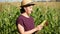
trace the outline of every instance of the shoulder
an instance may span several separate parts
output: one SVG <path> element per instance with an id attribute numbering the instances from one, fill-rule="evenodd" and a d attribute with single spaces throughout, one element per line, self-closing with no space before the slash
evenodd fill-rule
<path id="1" fill-rule="evenodd" d="M 20 15 L 17 19 L 16 21 L 22 20 L 22 16 Z"/>

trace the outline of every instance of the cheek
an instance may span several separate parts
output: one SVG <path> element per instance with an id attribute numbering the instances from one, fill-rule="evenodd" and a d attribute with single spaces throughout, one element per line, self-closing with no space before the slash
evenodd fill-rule
<path id="1" fill-rule="evenodd" d="M 29 12 L 32 12 L 32 8 L 29 8 Z"/>
<path id="2" fill-rule="evenodd" d="M 32 8 L 31 7 L 27 7 L 27 13 L 31 14 L 32 12 Z"/>
<path id="3" fill-rule="evenodd" d="M 33 11 L 31 9 L 27 9 L 27 12 L 30 13 Z"/>

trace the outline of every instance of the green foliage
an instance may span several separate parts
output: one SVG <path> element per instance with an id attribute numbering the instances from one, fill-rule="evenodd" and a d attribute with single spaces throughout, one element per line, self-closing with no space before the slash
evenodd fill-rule
<path id="1" fill-rule="evenodd" d="M 30 15 L 34 18 L 35 22 L 35 26 L 39 25 L 42 21 L 43 23 L 43 20 L 47 19 L 48 21 L 48 26 L 45 26 L 41 31 L 40 30 L 38 34 L 60 34 L 60 17 L 59 12 L 60 14 L 60 8 L 56 9 L 57 8 L 47 7 L 47 8 L 43 6 L 37 6 L 33 7 L 33 13 Z M 20 14 L 20 9 L 16 9 L 18 8 L 16 6 L 8 5 L 3 5 L 2 8 L 4 10 L 0 11 L 0 34 L 19 34 L 16 26 L 16 20 L 17 18 Z"/>
<path id="2" fill-rule="evenodd" d="M 6 6 L 1 6 L 3 7 L 3 11 L 0 12 L 0 34 L 18 34 L 16 24 L 16 20 L 20 13 L 18 8 L 17 10 L 17 7 L 10 5 L 4 5 Z"/>

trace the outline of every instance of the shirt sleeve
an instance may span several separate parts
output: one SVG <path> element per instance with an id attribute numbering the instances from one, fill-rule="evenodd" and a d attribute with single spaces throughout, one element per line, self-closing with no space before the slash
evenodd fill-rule
<path id="1" fill-rule="evenodd" d="M 16 21 L 17 26 L 19 24 L 23 26 L 25 26 L 23 24 L 23 20 L 20 18 L 19 17 Z"/>

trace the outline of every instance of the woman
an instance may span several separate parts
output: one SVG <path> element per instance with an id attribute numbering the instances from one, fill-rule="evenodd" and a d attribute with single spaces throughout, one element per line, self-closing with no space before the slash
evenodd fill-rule
<path id="1" fill-rule="evenodd" d="M 17 24 L 18 29 L 21 34 L 35 34 L 35 32 L 40 30 L 44 27 L 40 25 L 39 24 L 36 28 L 34 25 L 34 19 L 30 16 L 29 16 L 32 12 L 33 5 L 36 5 L 34 4 L 33 4 L 31 0 L 23 0 L 21 4 L 21 15 L 18 17 L 16 22 Z"/>

